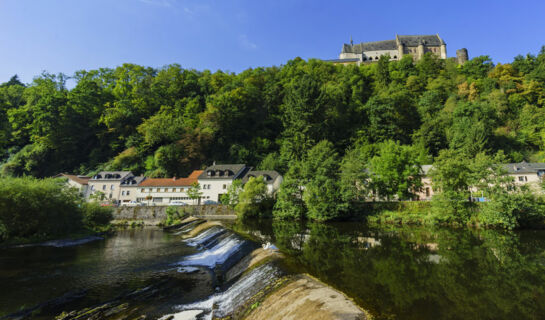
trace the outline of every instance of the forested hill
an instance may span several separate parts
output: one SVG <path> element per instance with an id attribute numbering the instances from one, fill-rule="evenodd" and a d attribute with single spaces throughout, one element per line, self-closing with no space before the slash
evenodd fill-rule
<path id="1" fill-rule="evenodd" d="M 305 61 L 297 58 L 280 67 L 250 69 L 238 74 L 183 69 L 180 65 L 171 65 L 158 69 L 129 64 L 112 69 L 80 71 L 73 76 L 77 83 L 73 89 L 66 89 L 64 75 L 42 74 L 25 86 L 15 77 L 0 86 L 0 158 L 2 175 L 30 175 L 43 177 L 65 172 L 85 174 L 101 169 L 124 169 L 153 176 L 182 176 L 213 161 L 256 165 L 263 169 L 276 169 L 284 173 L 292 160 L 300 160 L 318 141 L 329 140 L 341 157 L 350 149 L 366 150 L 371 156 L 377 143 L 390 140 L 413 146 L 431 163 L 441 149 L 453 149 L 470 157 L 482 151 L 492 154 L 502 149 L 510 161 L 545 161 L 545 46 L 538 55 L 517 56 L 511 64 L 494 65 L 488 56 L 476 57 L 460 67 L 453 59 L 439 60 L 430 55 L 415 64 L 408 55 L 400 61 L 389 61 L 384 56 L 376 65 L 342 66 L 316 60 Z"/>

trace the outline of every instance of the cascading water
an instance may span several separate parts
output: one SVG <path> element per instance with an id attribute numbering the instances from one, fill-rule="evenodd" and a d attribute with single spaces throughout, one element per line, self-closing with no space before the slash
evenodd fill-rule
<path id="1" fill-rule="evenodd" d="M 243 241 L 234 234 L 230 234 L 224 238 L 211 248 L 205 251 L 188 256 L 184 260 L 179 262 L 178 265 L 183 266 L 203 266 L 207 267 L 212 268 L 219 264 L 223 264 L 227 259 L 241 247 Z"/>
<path id="2" fill-rule="evenodd" d="M 196 247 L 201 246 L 211 240 L 225 233 L 225 229 L 218 227 L 213 227 L 211 228 L 206 230 L 195 237 L 184 241 L 186 245 L 193 247 Z"/>
<path id="3" fill-rule="evenodd" d="M 164 316 L 159 319 L 195 319 L 204 316 L 208 319 L 215 317 L 221 318 L 230 315 L 240 307 L 244 305 L 244 303 L 266 287 L 270 285 L 282 275 L 282 271 L 270 264 L 266 264 L 253 269 L 227 289 L 226 291 L 212 295 L 208 299 L 194 303 L 178 306 L 177 308 L 180 312 Z"/>

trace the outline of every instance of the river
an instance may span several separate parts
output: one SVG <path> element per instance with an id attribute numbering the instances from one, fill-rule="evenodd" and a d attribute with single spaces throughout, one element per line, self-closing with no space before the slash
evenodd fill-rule
<path id="1" fill-rule="evenodd" d="M 216 226 L 201 233 L 192 239 L 181 240 L 182 231 L 170 233 L 151 228 L 120 231 L 106 239 L 72 246 L 37 246 L 0 249 L 0 317 L 14 318 L 51 319 L 65 311 L 104 308 L 135 317 L 144 314 L 153 319 L 174 313 L 199 314 L 210 318 L 212 313 L 217 317 L 227 316 L 243 304 L 245 300 L 284 274 L 307 273 L 345 293 L 377 319 L 545 319 L 545 231 L 505 232 L 501 231 L 440 228 L 373 226 L 353 222 L 324 224 L 262 221 L 238 222 L 228 226 L 237 233 Z M 267 242 L 275 244 L 286 256 L 281 263 L 262 266 L 243 275 L 239 274 L 227 279 L 227 271 L 249 252 Z"/>

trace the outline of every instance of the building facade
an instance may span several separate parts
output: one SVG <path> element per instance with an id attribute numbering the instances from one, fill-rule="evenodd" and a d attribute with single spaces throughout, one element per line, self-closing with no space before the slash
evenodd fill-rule
<path id="1" fill-rule="evenodd" d="M 118 203 L 120 199 L 121 192 L 120 187 L 122 182 L 129 178 L 135 176 L 129 171 L 102 171 L 97 174 L 88 180 L 89 189 L 89 193 L 88 197 L 94 196 L 97 197 L 97 200 L 104 200 L 113 202 Z"/>
<path id="2" fill-rule="evenodd" d="M 90 177 L 79 175 L 73 175 L 62 173 L 52 177 L 55 178 L 65 178 L 67 186 L 72 188 L 76 188 L 84 198 L 87 198 L 89 194 L 90 189 L 89 188 L 88 182 L 90 178 Z"/>
<path id="3" fill-rule="evenodd" d="M 415 60 L 420 60 L 425 54 L 429 52 L 441 59 L 447 59 L 447 53 L 446 44 L 437 33 L 436 35 L 396 35 L 395 39 L 372 42 L 365 42 L 354 44 L 351 38 L 350 44 L 344 44 L 338 59 L 328 61 L 338 64 L 356 64 L 377 62 L 381 56 L 389 55 L 390 60 L 399 60 L 406 55 L 412 55 Z M 457 51 L 458 60 L 463 59 L 467 60 L 467 49 L 462 49 Z"/>
<path id="4" fill-rule="evenodd" d="M 189 205 L 198 203 L 200 199 L 191 199 L 188 193 L 189 188 L 195 183 L 199 181 L 197 179 L 201 174 L 203 170 L 195 170 L 186 178 L 148 178 L 139 183 L 131 196 L 133 200 L 129 200 L 151 205 L 161 206 L 170 205 L 172 201 L 182 202 Z"/>
<path id="5" fill-rule="evenodd" d="M 202 197 L 204 201 L 208 200 L 216 202 L 220 202 L 222 196 L 228 192 L 229 187 L 235 179 L 241 179 L 252 169 L 244 164 L 225 164 L 217 165 L 213 165 L 208 167 L 202 172 L 198 178 L 198 182 L 201 187 Z"/>

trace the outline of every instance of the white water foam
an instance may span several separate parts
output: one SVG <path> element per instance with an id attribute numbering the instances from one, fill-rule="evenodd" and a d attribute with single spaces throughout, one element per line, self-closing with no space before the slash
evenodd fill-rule
<path id="1" fill-rule="evenodd" d="M 280 273 L 278 269 L 269 264 L 267 264 L 256 268 L 235 283 L 224 292 L 215 294 L 211 296 L 206 300 L 190 304 L 178 306 L 177 309 L 183 312 L 192 311 L 196 312 L 199 311 L 198 315 L 205 312 L 208 320 L 214 317 L 225 317 L 233 313 L 238 307 L 242 306 L 245 302 L 264 288 L 272 283 L 279 277 Z"/>
<path id="2" fill-rule="evenodd" d="M 185 257 L 185 260 L 178 263 L 178 265 L 185 266 L 205 266 L 211 268 L 215 267 L 218 264 L 224 263 L 231 254 L 237 251 L 242 244 L 242 240 L 241 240 L 232 234 L 223 239 L 212 248 L 202 252 Z"/>
<path id="3" fill-rule="evenodd" d="M 195 237 L 188 239 L 184 240 L 185 243 L 189 246 L 195 247 L 201 245 L 218 234 L 224 232 L 224 229 L 216 227 L 213 227 L 206 230 Z"/>
<path id="4" fill-rule="evenodd" d="M 204 312 L 205 311 L 199 310 L 190 310 L 186 311 L 183 311 L 178 313 L 165 315 L 157 320 L 192 320 L 197 319 L 197 315 L 198 316 Z"/>
<path id="5" fill-rule="evenodd" d="M 191 267 L 187 266 L 189 267 L 179 267 L 177 270 L 178 272 L 183 273 L 193 273 L 199 271 L 200 269 L 196 267 Z"/>

